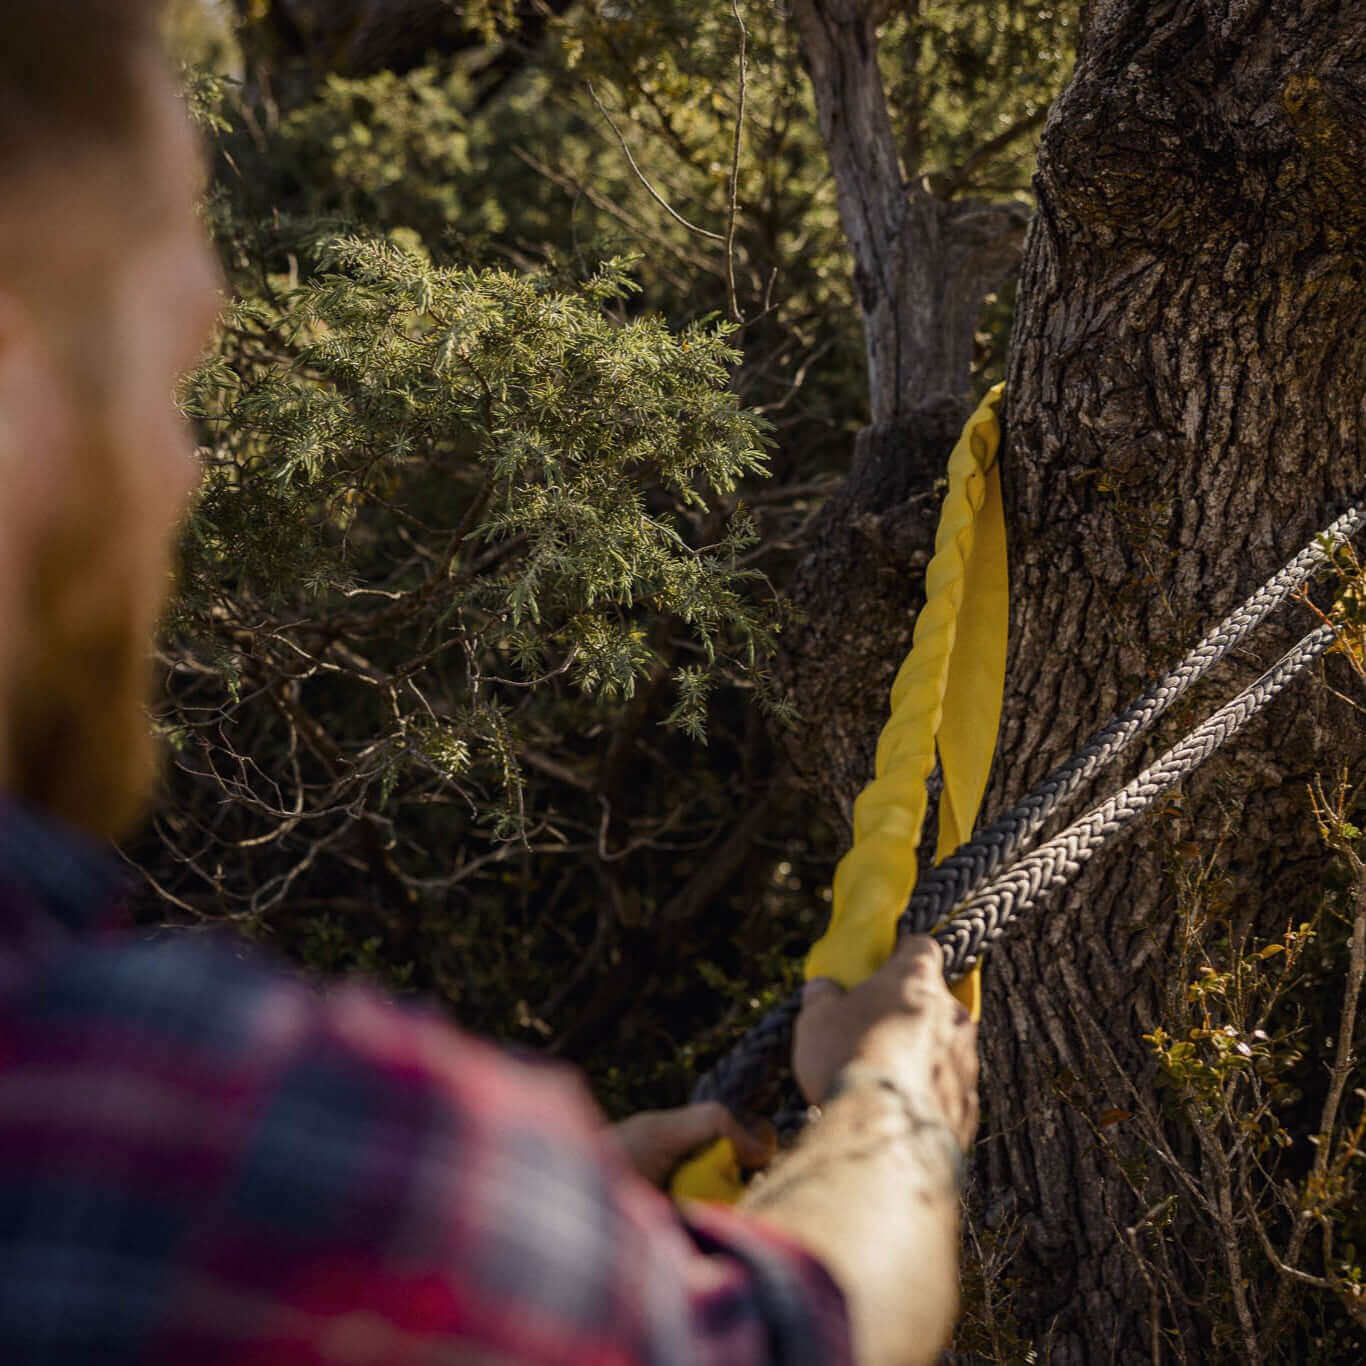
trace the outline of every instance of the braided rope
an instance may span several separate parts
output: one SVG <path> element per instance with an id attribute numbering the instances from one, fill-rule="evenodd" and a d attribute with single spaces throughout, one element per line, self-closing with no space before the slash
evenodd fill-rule
<path id="1" fill-rule="evenodd" d="M 1366 523 L 1366 505 L 1353 506 L 1203 638 L 1178 665 L 1159 679 L 1138 699 L 1088 739 L 1075 755 L 1054 769 L 1016 805 L 921 877 L 899 924 L 900 933 L 927 932 L 940 923 L 1011 859 L 1064 801 L 1111 763 L 1134 739 L 1152 727 L 1172 705 L 1295 591 Z"/>
<path id="2" fill-rule="evenodd" d="M 696 1081 L 690 1099 L 694 1102 L 719 1100 L 734 1113 L 742 1114 L 755 1108 L 755 1099 L 787 1062 L 790 1051 L 792 1030 L 801 1005 L 801 990 L 792 993 L 769 1011 L 705 1074 Z"/>
<path id="3" fill-rule="evenodd" d="M 1070 881 L 1097 850 L 1134 821 L 1240 729 L 1332 644 L 1336 634 L 1326 624 L 1308 635 L 1257 680 L 1169 750 L 1115 796 L 995 876 L 1023 842 L 1036 833 L 1062 802 L 1100 771 L 1284 601 L 1366 523 L 1366 507 L 1353 506 L 1200 641 L 1182 661 L 1090 739 L 1076 755 L 1050 772 L 1024 799 L 925 876 L 898 923 L 899 933 L 920 932 L 940 923 L 935 935 L 944 951 L 947 976 L 960 977 L 978 964 L 989 947 L 1034 900 Z M 802 994 L 795 992 L 771 1009 L 693 1088 L 693 1100 L 719 1100 L 735 1113 L 745 1113 L 786 1064 Z"/>
<path id="4" fill-rule="evenodd" d="M 935 935 L 945 954 L 945 971 L 950 978 L 965 974 L 1023 910 L 1041 896 L 1071 881 L 1095 852 L 1154 805 L 1156 801 L 1237 732 L 1336 641 L 1336 633 L 1330 624 L 1313 630 L 1256 681 L 1201 724 L 1119 792 L 1058 835 L 1027 854 L 971 897 Z"/>
<path id="5" fill-rule="evenodd" d="M 1072 880 L 1092 855 L 1138 818 L 1244 726 L 1336 640 L 1334 629 L 1327 624 L 1310 633 L 1253 683 L 1165 753 L 1121 791 L 1049 841 L 1023 857 L 973 895 L 934 935 L 944 951 L 946 975 L 953 979 L 970 971 L 1012 922 L 1037 899 Z M 696 1084 L 692 1100 L 719 1100 L 735 1113 L 747 1112 L 787 1061 L 793 1025 L 801 1005 L 801 992 L 794 992 L 770 1011 Z"/>

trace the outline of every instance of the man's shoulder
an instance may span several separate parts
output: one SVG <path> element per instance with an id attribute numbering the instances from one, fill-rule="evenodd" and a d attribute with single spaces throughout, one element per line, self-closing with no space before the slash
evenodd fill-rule
<path id="1" fill-rule="evenodd" d="M 0 983 L 0 1143 L 9 1164 L 0 1180 L 0 1264 L 17 1271 L 10 1297 L 0 1292 L 0 1340 L 62 1342 L 111 1338 L 148 1344 L 147 1359 L 189 1360 L 201 1349 L 293 1324 L 302 1361 L 324 1337 L 359 1315 L 399 1346 L 404 1341 L 524 1344 L 536 1323 L 551 1325 L 536 1352 L 507 1351 L 509 1359 L 603 1360 L 600 1352 L 561 1353 L 557 1343 L 578 1327 L 596 1343 L 599 1319 L 618 1303 L 615 1223 L 595 1119 L 578 1084 L 562 1070 L 516 1062 L 447 1025 L 433 1010 L 400 1006 L 359 985 L 322 991 L 239 947 L 195 935 L 74 944 Z M 91 1323 L 69 1321 L 63 1305 L 93 1305 Z M 19 1314 L 20 1302 L 53 1307 L 41 1322 Z"/>
<path id="2" fill-rule="evenodd" d="M 391 1000 L 361 981 L 318 987 L 248 943 L 222 934 L 177 931 L 86 940 L 35 968 L 0 1007 L 10 1020 L 10 1038 L 30 1062 L 78 1062 L 113 1072 L 154 1071 L 198 1089 L 220 1089 L 224 1105 L 258 1087 L 279 1085 L 308 1073 L 335 1077 L 334 1105 L 365 1110 L 381 1089 L 397 1096 L 429 1091 L 435 1104 L 521 1117 L 527 1122 L 554 1115 L 561 1127 L 572 1112 L 592 1110 L 581 1083 L 569 1069 L 511 1056 L 462 1032 L 427 1003 Z"/>
<path id="3" fill-rule="evenodd" d="M 31 1022 L 51 1046 L 74 1045 L 81 1038 L 135 1058 L 143 1049 L 220 1059 L 258 1053 L 274 1042 L 277 1048 L 306 1028 L 320 1006 L 315 993 L 247 944 L 215 934 L 157 932 L 86 940 L 38 962 L 8 996 L 10 1013 Z"/>
<path id="4" fill-rule="evenodd" d="M 96 1185 L 111 1186 L 116 1168 L 144 1167 L 159 1195 L 202 1219 L 209 1190 L 225 1228 L 254 1230 L 251 1256 L 269 1263 L 260 1241 L 281 1249 L 381 1242 L 401 1219 L 427 1220 L 423 1204 L 450 1206 L 469 1175 L 526 1148 L 536 1153 L 527 1166 L 541 1173 L 593 1164 L 599 1139 L 595 1113 L 580 1082 L 567 1069 L 518 1061 L 454 1028 L 429 1007 L 395 1003 L 360 983 L 321 990 L 257 953 L 216 936 L 160 935 L 80 944 L 34 968 L 27 981 L 0 992 L 0 1134 L 38 1173 L 50 1167 L 54 1153 L 78 1154 Z"/>

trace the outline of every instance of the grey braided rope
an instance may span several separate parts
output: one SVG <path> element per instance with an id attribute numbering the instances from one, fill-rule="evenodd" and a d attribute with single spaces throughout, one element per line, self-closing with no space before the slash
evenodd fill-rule
<path id="1" fill-rule="evenodd" d="M 1027 906 L 1048 892 L 1069 883 L 1096 851 L 1148 810 L 1162 796 L 1228 740 L 1336 641 L 1334 627 L 1325 624 L 1307 635 L 1262 676 L 1165 753 L 1123 789 L 1055 837 L 1024 856 L 974 894 L 935 935 L 944 951 L 946 976 L 958 978 L 975 966 L 986 950 Z"/>
<path id="2" fill-rule="evenodd" d="M 761 1110 L 757 1099 L 779 1073 L 790 1055 L 793 1026 L 801 1005 L 801 990 L 792 993 L 769 1011 L 705 1074 L 695 1084 L 690 1097 L 693 1102 L 719 1100 L 736 1115 Z"/>
<path id="3" fill-rule="evenodd" d="M 898 927 L 902 933 L 929 932 L 1014 857 L 1016 851 L 1037 833 L 1060 804 L 1112 762 L 1134 739 L 1152 727 L 1173 704 L 1281 604 L 1366 523 L 1366 505 L 1353 506 L 1204 637 L 1179 664 L 1160 678 L 1139 698 L 1088 739 L 1075 755 L 1054 769 L 1013 807 L 919 879 Z"/>
<path id="4" fill-rule="evenodd" d="M 1117 795 L 1011 867 L 993 883 L 987 882 L 1063 801 L 1114 759 L 1132 740 L 1152 726 L 1172 704 L 1294 592 L 1366 523 L 1366 506 L 1353 506 L 1213 629 L 1181 661 L 1000 818 L 925 876 L 898 923 L 898 933 L 921 932 L 939 923 L 955 906 L 960 908 L 935 934 L 945 952 L 947 975 L 957 978 L 970 970 L 1005 929 L 1038 896 L 1069 881 L 1098 848 L 1135 819 L 1236 732 L 1332 643 L 1335 634 L 1326 625 L 1311 633 L 1260 678 L 1159 759 Z M 693 1088 L 693 1100 L 719 1100 L 735 1113 L 746 1113 L 785 1065 L 802 996 L 796 991 L 769 1011 Z"/>
<path id="5" fill-rule="evenodd" d="M 1072 880 L 1094 853 L 1147 811 L 1162 796 L 1242 728 L 1336 640 L 1334 629 L 1327 624 L 1310 633 L 1251 685 L 1174 746 L 1122 790 L 1048 842 L 1016 861 L 1002 874 L 976 892 L 934 935 L 944 952 L 946 976 L 956 979 L 972 969 L 1012 922 L 1038 898 Z M 802 999 L 798 990 L 770 1010 L 696 1085 L 692 1100 L 719 1100 L 735 1113 L 756 1110 L 756 1097 L 773 1085 L 790 1052 L 791 1034 Z"/>

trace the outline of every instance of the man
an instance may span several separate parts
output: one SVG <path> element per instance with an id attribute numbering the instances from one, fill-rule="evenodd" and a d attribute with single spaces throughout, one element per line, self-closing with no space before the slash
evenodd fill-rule
<path id="1" fill-rule="evenodd" d="M 193 142 L 157 50 L 155 0 L 45 0 L 8 12 L 0 54 L 0 785 L 0 1243 L 0 1359 L 7 1363 L 334 1363 L 359 1366 L 460 1362 L 916 1362 L 932 1360 L 946 1339 L 956 1304 L 957 1174 L 976 1121 L 974 1030 L 943 987 L 935 945 L 912 940 L 869 982 L 846 995 L 827 982 L 809 987 L 793 1062 L 806 1095 L 826 1112 L 738 1212 L 674 1208 L 633 1169 L 658 1180 L 690 1149 L 724 1131 L 754 1157 L 755 1144 L 716 1106 L 639 1117 L 607 1132 L 572 1075 L 509 1060 L 439 1022 L 352 988 L 322 996 L 244 954 L 178 937 L 119 936 L 110 910 L 117 880 L 98 844 L 135 821 L 156 772 L 143 712 L 147 647 L 167 588 L 172 532 L 197 479 L 190 445 L 168 398 L 174 380 L 207 342 L 221 281 L 194 211 L 199 179 Z"/>

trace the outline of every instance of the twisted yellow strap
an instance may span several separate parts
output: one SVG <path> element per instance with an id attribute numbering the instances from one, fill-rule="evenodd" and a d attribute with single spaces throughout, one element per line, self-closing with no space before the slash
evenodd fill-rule
<path id="1" fill-rule="evenodd" d="M 933 558 L 926 572 L 926 602 L 916 622 L 911 649 L 891 689 L 891 714 L 877 746 L 875 776 L 855 801 L 853 843 L 835 871 L 831 925 L 808 955 L 806 977 L 827 976 L 850 988 L 872 974 L 890 954 L 895 941 L 897 921 L 916 883 L 918 850 L 937 747 L 943 775 L 936 860 L 951 852 L 970 835 L 985 787 L 998 733 L 1004 680 L 1008 595 L 1004 517 L 998 464 L 999 426 L 996 410 L 1002 386 L 995 387 L 971 417 L 951 455 Z M 968 1004 L 977 997 L 976 975 L 968 995 Z"/>
<path id="2" fill-rule="evenodd" d="M 997 409 L 1003 386 L 993 387 L 968 422 L 948 461 L 948 481 L 932 559 L 926 573 L 926 602 L 916 622 L 911 649 L 891 689 L 891 715 L 878 741 L 875 776 L 855 801 L 853 843 L 835 871 L 831 922 L 807 958 L 805 977 L 831 977 L 849 989 L 868 977 L 887 959 L 895 943 L 897 922 L 916 884 L 918 848 L 927 805 L 927 783 L 938 752 L 943 778 L 935 861 L 953 851 L 971 835 L 994 755 L 1003 695 L 1008 614 L 1008 586 L 1004 514 L 997 455 L 1000 433 Z M 680 1169 L 673 1183 L 674 1196 L 734 1202 L 744 1190 L 740 1170 L 729 1141 L 721 1140 Z M 980 1014 L 980 969 L 976 969 L 953 988 L 976 1020 Z"/>

